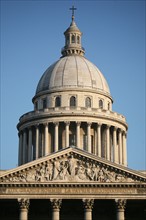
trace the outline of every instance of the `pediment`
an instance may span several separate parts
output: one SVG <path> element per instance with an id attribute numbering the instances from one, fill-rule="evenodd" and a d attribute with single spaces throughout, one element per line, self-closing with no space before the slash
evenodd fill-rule
<path id="1" fill-rule="evenodd" d="M 70 147 L 65 149 L 49 155 L 42 158 L 23 165 L 16 168 L 12 170 L 6 172 L 0 176 L 0 182 L 3 183 L 49 183 L 68 182 L 71 183 L 80 182 L 111 183 L 119 183 L 146 182 L 146 176 L 139 172 L 132 170 L 120 165 L 113 163 L 82 150 L 75 148 Z"/>

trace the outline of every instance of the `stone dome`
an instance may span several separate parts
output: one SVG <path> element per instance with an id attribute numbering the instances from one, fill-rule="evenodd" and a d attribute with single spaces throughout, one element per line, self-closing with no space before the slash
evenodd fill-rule
<path id="1" fill-rule="evenodd" d="M 20 165 L 64 149 L 70 146 L 74 146 L 82 150 L 91 153 L 108 160 L 123 165 L 127 166 L 126 145 L 126 138 L 127 124 L 124 116 L 112 111 L 112 104 L 113 102 L 107 82 L 102 74 L 96 66 L 84 57 L 85 51 L 82 45 L 81 40 L 82 32 L 77 27 L 74 21 L 74 16 L 72 16 L 72 21 L 70 27 L 64 32 L 65 38 L 65 45 L 61 51 L 62 57 L 48 68 L 42 76 L 38 84 L 35 95 L 32 100 L 34 107 L 34 111 L 29 112 L 21 116 L 19 123 L 17 127 L 19 131 L 19 163 Z"/>
<path id="2" fill-rule="evenodd" d="M 58 90 L 69 89 L 69 88 L 73 89 L 78 89 L 83 88 L 84 90 L 88 89 L 89 90 L 94 90 L 94 91 L 103 93 L 110 96 L 110 92 L 109 87 L 103 75 L 96 66 L 84 57 L 82 56 L 74 55 L 70 55 L 72 56 L 66 56 L 62 58 L 50 66 L 45 72 L 42 76 L 38 84 L 36 91 L 36 96 L 40 93 L 54 90 Z"/>

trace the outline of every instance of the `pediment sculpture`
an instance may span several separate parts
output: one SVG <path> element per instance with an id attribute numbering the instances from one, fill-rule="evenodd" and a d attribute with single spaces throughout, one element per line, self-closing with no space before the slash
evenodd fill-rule
<path id="1" fill-rule="evenodd" d="M 44 162 L 28 168 L 13 173 L 0 178 L 0 182 L 35 182 L 39 183 L 46 182 L 44 183 L 51 182 L 89 182 L 91 181 L 99 183 L 104 183 L 133 182 L 136 180 L 129 175 L 125 173 L 120 172 L 109 166 L 102 164 L 97 161 L 89 160 L 88 158 L 76 157 L 72 153 L 71 155 L 63 157 L 64 158 L 56 158 L 52 160 L 51 159 Z"/>

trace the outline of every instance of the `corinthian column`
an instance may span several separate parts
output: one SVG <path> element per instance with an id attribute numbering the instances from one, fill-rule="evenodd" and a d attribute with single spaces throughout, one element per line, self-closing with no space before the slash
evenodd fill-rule
<path id="1" fill-rule="evenodd" d="M 36 138 L 35 136 L 36 140 L 34 141 L 36 141 L 35 146 L 35 159 L 38 159 L 39 155 L 39 125 L 36 125 Z"/>
<path id="2" fill-rule="evenodd" d="M 84 212 L 84 220 L 92 220 L 92 212 L 94 201 L 94 199 L 83 199 L 82 202 L 83 200 Z"/>
<path id="3" fill-rule="evenodd" d="M 122 164 L 122 141 L 121 130 L 119 130 L 119 163 Z"/>
<path id="4" fill-rule="evenodd" d="M 106 130 L 106 154 L 107 160 L 110 160 L 110 127 L 111 126 L 107 125 Z"/>
<path id="5" fill-rule="evenodd" d="M 91 123 L 87 123 L 87 138 L 88 148 L 88 152 L 92 153 L 91 152 Z"/>
<path id="6" fill-rule="evenodd" d="M 25 163 L 27 159 L 26 154 L 27 145 L 26 147 L 27 144 L 27 137 L 26 130 L 24 130 L 23 135 L 23 165 Z"/>
<path id="7" fill-rule="evenodd" d="M 29 203 L 29 199 L 24 199 L 18 198 L 19 205 L 20 209 L 19 220 L 28 220 L 28 215 Z"/>
<path id="8" fill-rule="evenodd" d="M 62 200 L 60 199 L 50 199 L 52 207 L 52 220 L 59 220 L 60 218 L 60 212 L 61 204 Z"/>
<path id="9" fill-rule="evenodd" d="M 23 136 L 21 130 L 19 133 L 19 152 L 18 165 L 21 165 L 22 163 L 22 158 L 23 160 L 22 155 L 22 151 L 23 147 L 22 144 Z"/>
<path id="10" fill-rule="evenodd" d="M 123 132 L 123 165 L 126 166 L 127 166 L 127 152 L 126 139 L 126 132 Z"/>
<path id="11" fill-rule="evenodd" d="M 32 129 L 33 128 L 29 127 L 29 135 L 28 148 L 28 161 L 29 163 L 32 159 Z"/>
<path id="12" fill-rule="evenodd" d="M 114 127 L 113 134 L 113 154 L 114 152 L 113 158 L 115 163 L 117 163 L 117 129 L 118 128 Z"/>
<path id="13" fill-rule="evenodd" d="M 64 147 L 69 147 L 69 126 L 70 122 L 65 122 L 65 144 L 66 146 Z"/>
<path id="14" fill-rule="evenodd" d="M 45 157 L 49 152 L 48 139 L 48 123 L 45 123 L 44 127 L 45 125 Z"/>
<path id="15" fill-rule="evenodd" d="M 57 152 L 58 150 L 58 130 L 59 122 L 56 122 L 55 125 L 55 144 L 54 151 Z"/>
<path id="16" fill-rule="evenodd" d="M 118 199 L 116 199 L 115 202 L 116 202 L 117 210 L 117 220 L 125 220 L 124 211 L 125 213 L 126 200 Z"/>
<path id="17" fill-rule="evenodd" d="M 97 127 L 98 125 L 97 130 L 97 144 L 98 152 L 97 150 L 98 154 L 97 154 L 100 158 L 101 156 L 101 125 L 99 122 L 98 124 Z"/>
<path id="18" fill-rule="evenodd" d="M 80 145 L 80 126 L 81 122 L 76 122 L 77 126 L 76 129 L 76 133 L 77 141 L 76 139 L 77 145 L 78 148 L 82 148 Z"/>

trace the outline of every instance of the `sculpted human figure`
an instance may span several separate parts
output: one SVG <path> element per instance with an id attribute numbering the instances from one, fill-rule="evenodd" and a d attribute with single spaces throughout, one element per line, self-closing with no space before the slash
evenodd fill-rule
<path id="1" fill-rule="evenodd" d="M 98 180 L 98 174 L 100 169 L 98 165 L 97 166 L 94 164 L 93 163 L 92 171 L 93 175 L 92 173 L 93 177 L 93 180 L 96 181 Z"/>
<path id="2" fill-rule="evenodd" d="M 45 177 L 45 165 L 43 165 L 40 170 L 40 181 L 44 181 Z"/>
<path id="3" fill-rule="evenodd" d="M 81 164 L 80 163 L 77 171 L 77 177 L 82 180 L 86 180 L 87 179 L 85 171 L 85 167 Z"/>
<path id="4" fill-rule="evenodd" d="M 13 179 L 13 181 L 19 181 L 19 180 L 23 182 L 26 182 L 26 174 L 21 173 L 19 177 L 15 176 Z"/>
<path id="5" fill-rule="evenodd" d="M 126 178 L 120 174 L 117 174 L 116 179 L 117 182 L 124 182 Z"/>
<path id="6" fill-rule="evenodd" d="M 53 178 L 55 181 L 60 171 L 60 162 L 59 161 L 55 161 L 54 164 L 54 176 Z"/>
<path id="7" fill-rule="evenodd" d="M 15 182 L 20 182 L 18 181 L 25 182 L 26 182 L 25 175 L 22 179 L 22 176 L 21 178 L 17 176 L 14 176 L 10 178 L 10 181 Z"/>
<path id="8" fill-rule="evenodd" d="M 86 163 L 86 167 L 87 165 L 86 170 L 87 177 L 91 180 L 93 179 L 93 174 L 91 166 L 89 163 Z"/>
<path id="9" fill-rule="evenodd" d="M 40 182 L 44 181 L 45 175 L 45 167 L 44 164 L 41 168 L 36 170 L 36 181 L 40 181 Z"/>
<path id="10" fill-rule="evenodd" d="M 75 162 L 75 158 L 74 160 L 73 155 L 71 155 L 70 159 L 68 161 L 68 169 L 69 173 L 71 176 L 75 176 L 76 160 Z"/>
<path id="11" fill-rule="evenodd" d="M 66 162 L 67 161 L 62 161 L 60 165 L 60 171 L 58 176 L 57 179 L 59 178 L 61 180 L 66 180 L 67 179 L 68 171 L 68 166 Z"/>
<path id="12" fill-rule="evenodd" d="M 31 182 L 29 181 L 34 181 L 35 179 L 35 170 L 31 170 L 33 171 L 28 172 L 26 176 L 26 181 Z"/>
<path id="13" fill-rule="evenodd" d="M 53 177 L 53 164 L 52 163 L 48 163 L 48 164 L 45 171 L 45 177 L 47 181 L 51 181 Z"/>
<path id="14" fill-rule="evenodd" d="M 35 177 L 36 181 L 40 181 L 40 171 L 38 170 L 36 170 L 36 176 Z"/>
<path id="15" fill-rule="evenodd" d="M 106 173 L 106 182 L 115 182 L 115 173 L 107 170 Z"/>
<path id="16" fill-rule="evenodd" d="M 104 182 L 104 175 L 103 168 L 100 169 L 98 175 L 99 173 L 98 178 L 99 183 L 100 182 Z"/>

